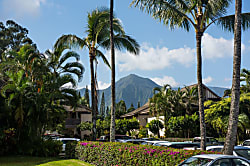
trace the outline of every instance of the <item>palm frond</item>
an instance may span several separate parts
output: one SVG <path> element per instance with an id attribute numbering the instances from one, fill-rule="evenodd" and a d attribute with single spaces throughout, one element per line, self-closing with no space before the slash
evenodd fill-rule
<path id="1" fill-rule="evenodd" d="M 60 58 L 58 66 L 61 66 L 67 59 L 71 58 L 75 58 L 77 62 L 78 61 L 80 60 L 80 55 L 73 51 L 70 51 L 68 52 L 62 56 Z"/>
<path id="2" fill-rule="evenodd" d="M 65 45 L 68 46 L 70 47 L 68 48 L 81 48 L 81 49 L 86 46 L 87 46 L 86 40 L 84 39 L 82 39 L 80 38 L 75 35 L 74 35 L 68 34 L 70 35 L 62 35 L 56 42 L 54 46 L 54 48 L 59 48 Z"/>
<path id="3" fill-rule="evenodd" d="M 101 57 L 104 63 L 110 68 L 111 68 L 111 67 L 107 59 L 103 53 L 99 50 L 96 50 L 96 55 L 97 57 Z"/>
<path id="4" fill-rule="evenodd" d="M 222 17 L 217 20 L 216 23 L 217 25 L 221 26 L 223 30 L 226 30 L 230 32 L 233 32 L 234 30 L 235 15 L 231 15 L 223 17 Z M 249 28 L 250 28 L 250 13 L 242 13 L 241 16 L 242 29 L 245 31 L 246 30 Z"/>

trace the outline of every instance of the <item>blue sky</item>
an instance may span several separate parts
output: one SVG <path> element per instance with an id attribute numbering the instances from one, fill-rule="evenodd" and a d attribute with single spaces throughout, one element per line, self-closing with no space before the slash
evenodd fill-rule
<path id="1" fill-rule="evenodd" d="M 196 83 L 196 63 L 195 40 L 194 30 L 192 29 L 188 32 L 178 29 L 172 31 L 167 27 L 147 14 L 134 7 L 128 7 L 132 0 L 119 0 L 115 2 L 115 12 L 117 17 L 121 20 L 126 32 L 137 40 L 141 46 L 141 52 L 139 56 L 135 56 L 125 52 L 116 52 L 116 81 L 121 78 L 130 74 L 136 74 L 140 76 L 149 78 L 161 85 L 168 83 L 173 86 L 181 86 Z M 29 35 L 38 46 L 39 50 L 43 52 L 48 49 L 51 49 L 56 40 L 63 34 L 74 34 L 80 37 L 85 37 L 87 13 L 98 7 L 109 6 L 109 0 L 13 0 L 0 0 L 0 20 L 4 22 L 9 19 L 13 19 L 18 23 L 29 30 Z M 231 86 L 233 56 L 233 34 L 228 32 L 222 31 L 220 27 L 213 25 L 204 33 L 202 47 L 203 63 L 203 80 L 206 85 L 210 86 L 229 87 Z M 242 34 L 242 68 L 250 69 L 250 29 Z M 100 89 L 107 88 L 110 84 L 111 76 L 110 69 L 100 60 L 98 64 L 98 80 Z M 79 88 L 90 84 L 90 77 L 88 53 L 86 50 L 78 51 L 81 56 L 81 61 L 85 67 L 85 71 L 82 82 L 78 83 Z M 243 12 L 250 12 L 250 4 L 249 0 L 243 0 Z M 234 13 L 234 6 L 229 7 L 229 14 Z M 108 59 L 110 53 L 104 51 Z"/>

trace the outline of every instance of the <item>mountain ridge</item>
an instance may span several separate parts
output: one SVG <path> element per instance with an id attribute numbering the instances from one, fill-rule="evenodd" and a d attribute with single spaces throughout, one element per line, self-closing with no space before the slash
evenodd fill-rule
<path id="1" fill-rule="evenodd" d="M 153 81 L 151 79 L 142 77 L 134 74 L 130 74 L 130 75 L 124 77 L 120 79 L 116 82 L 116 100 L 117 104 L 120 100 L 124 100 L 126 104 L 127 108 L 129 108 L 132 103 L 134 107 L 137 108 L 138 101 L 140 102 L 140 106 L 144 105 L 148 100 L 150 98 L 153 96 L 153 88 L 161 86 L 159 85 Z M 100 103 L 102 94 L 104 91 L 105 101 L 105 105 L 110 107 L 111 103 L 111 85 L 107 88 L 102 90 L 98 90 L 99 99 L 98 97 L 99 104 Z M 211 90 L 215 92 L 218 96 L 222 97 L 224 93 L 224 91 L 229 88 L 226 88 L 222 87 L 208 86 Z M 79 89 L 81 96 L 83 96 L 85 92 L 85 88 Z M 173 89 L 178 89 L 178 87 L 174 87 Z M 91 96 L 90 93 L 89 96 Z"/>

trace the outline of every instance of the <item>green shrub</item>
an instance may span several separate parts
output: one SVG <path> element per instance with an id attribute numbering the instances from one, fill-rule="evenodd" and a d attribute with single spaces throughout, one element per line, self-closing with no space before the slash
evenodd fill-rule
<path id="1" fill-rule="evenodd" d="M 59 155 L 59 154 L 62 150 L 62 143 L 61 141 L 49 140 L 41 140 L 40 142 L 35 145 L 33 145 L 32 151 L 30 155 L 36 156 L 47 157 L 55 157 Z"/>
<path id="2" fill-rule="evenodd" d="M 65 157 L 68 158 L 72 159 L 76 158 L 75 154 L 76 152 L 75 148 L 76 150 L 77 141 L 71 141 L 67 143 L 65 149 Z"/>
<path id="3" fill-rule="evenodd" d="M 173 149 L 164 147 L 151 146 L 145 145 L 137 145 L 121 143 L 113 143 L 107 142 L 109 143 L 95 142 L 81 142 L 77 144 L 76 150 L 76 154 L 79 159 L 97 166 L 101 165 L 104 166 L 110 166 L 114 165 L 125 166 L 135 166 L 133 165 L 142 166 L 148 165 L 157 166 L 161 166 L 170 165 L 170 166 L 179 164 L 180 162 L 194 155 L 208 153 L 212 152 L 204 152 L 199 150 L 193 151 L 189 151 L 177 149 Z"/>

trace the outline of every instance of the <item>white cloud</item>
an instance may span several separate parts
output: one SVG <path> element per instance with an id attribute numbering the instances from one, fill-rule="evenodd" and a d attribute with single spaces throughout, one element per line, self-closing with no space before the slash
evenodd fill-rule
<path id="1" fill-rule="evenodd" d="M 31 16 L 33 17 L 39 15 L 41 4 L 45 4 L 46 2 L 46 0 L 3 0 L 1 5 L 2 7 L 3 12 L 7 14 L 11 15 L 14 17 L 19 17 L 19 18 L 23 16 Z"/>
<path id="2" fill-rule="evenodd" d="M 167 67 L 171 67 L 176 64 L 180 64 L 186 67 L 192 66 L 196 59 L 196 49 L 185 46 L 181 48 L 174 49 L 170 49 L 166 47 L 160 47 L 158 46 L 155 48 L 144 42 L 141 47 L 140 55 L 136 56 L 127 52 L 123 52 L 117 51 L 117 61 L 118 67 L 120 71 L 130 71 L 138 69 L 143 70 L 159 70 L 163 69 Z M 233 39 L 228 40 L 224 38 L 215 38 L 207 33 L 205 33 L 202 40 L 202 55 L 204 59 L 212 59 L 228 57 L 233 57 Z M 242 51 L 245 51 L 245 46 L 246 45 L 242 44 Z"/>
<path id="3" fill-rule="evenodd" d="M 101 81 L 98 81 L 98 89 L 100 90 L 108 88 L 111 84 L 109 83 L 105 83 Z M 88 87 L 90 87 L 89 85 Z"/>
<path id="4" fill-rule="evenodd" d="M 162 85 L 168 84 L 172 86 L 172 87 L 176 87 L 179 86 L 179 83 L 175 81 L 175 79 L 173 77 L 169 76 L 164 76 L 163 78 L 155 77 L 156 78 L 151 78 L 151 80 L 155 82 L 159 85 L 164 86 Z"/>
<path id="5" fill-rule="evenodd" d="M 183 65 L 187 67 L 194 63 L 195 59 L 195 50 L 185 46 L 184 48 L 175 49 L 171 50 L 165 47 L 157 47 L 155 48 L 151 47 L 147 44 L 143 43 L 142 47 L 141 48 L 140 55 L 136 56 L 127 52 L 121 52 L 117 51 L 117 63 L 120 71 L 129 71 L 137 69 L 144 70 L 153 70 L 164 69 L 164 68 L 172 66 L 174 63 L 178 63 Z"/>
<path id="6" fill-rule="evenodd" d="M 207 76 L 209 77 L 203 79 L 203 83 L 205 84 L 209 83 L 213 81 L 213 78 L 211 76 Z"/>
<path id="7" fill-rule="evenodd" d="M 229 40 L 227 40 L 221 37 L 222 38 L 215 38 L 211 36 L 207 33 L 205 33 L 202 40 L 202 56 L 206 59 L 222 58 L 225 57 L 232 57 L 233 55 L 233 39 Z M 243 43 L 242 45 L 242 51 L 246 50 L 245 49 L 245 45 Z"/>

